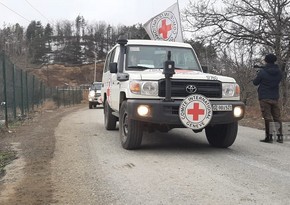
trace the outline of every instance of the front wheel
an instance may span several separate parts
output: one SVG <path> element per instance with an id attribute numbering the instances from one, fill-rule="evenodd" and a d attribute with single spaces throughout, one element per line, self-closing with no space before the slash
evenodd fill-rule
<path id="1" fill-rule="evenodd" d="M 143 131 L 142 122 L 135 120 L 129 119 L 129 117 L 127 107 L 127 101 L 124 101 L 121 106 L 120 112 L 119 125 L 119 130 L 121 141 L 122 147 L 129 150 L 136 149 L 140 147 L 141 146 Z"/>
<path id="2" fill-rule="evenodd" d="M 226 148 L 232 145 L 234 142 L 236 138 L 238 129 L 238 123 L 236 122 L 235 122 L 228 124 L 224 124 L 209 126 L 208 125 L 205 129 L 206 136 L 209 143 L 211 145 L 215 147 Z"/>
<path id="3" fill-rule="evenodd" d="M 112 110 L 109 105 L 106 99 L 104 107 L 104 120 L 105 128 L 108 130 L 115 130 L 116 128 L 117 117 L 112 114 Z"/>

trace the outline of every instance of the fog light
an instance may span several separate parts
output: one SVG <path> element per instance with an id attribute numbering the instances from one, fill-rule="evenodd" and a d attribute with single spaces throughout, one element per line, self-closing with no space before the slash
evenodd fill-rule
<path id="1" fill-rule="evenodd" d="M 235 107 L 233 113 L 234 113 L 234 117 L 238 117 L 237 118 L 242 116 L 243 114 L 243 110 L 240 106 L 236 106 L 238 107 Z"/>
<path id="2" fill-rule="evenodd" d="M 137 109 L 137 113 L 141 116 L 149 116 L 150 110 L 148 106 L 144 105 L 140 105 Z"/>

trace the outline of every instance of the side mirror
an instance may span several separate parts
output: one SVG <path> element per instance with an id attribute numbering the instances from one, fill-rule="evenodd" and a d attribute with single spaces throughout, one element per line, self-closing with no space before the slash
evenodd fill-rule
<path id="1" fill-rule="evenodd" d="M 117 63 L 114 62 L 109 64 L 110 72 L 111 73 L 117 73 Z"/>
<path id="2" fill-rule="evenodd" d="M 202 69 L 204 73 L 208 73 L 208 66 L 202 66 Z"/>

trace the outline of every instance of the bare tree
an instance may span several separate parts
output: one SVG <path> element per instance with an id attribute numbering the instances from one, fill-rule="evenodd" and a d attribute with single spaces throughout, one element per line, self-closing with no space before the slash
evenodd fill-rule
<path id="1" fill-rule="evenodd" d="M 187 28 L 184 30 L 192 32 L 200 37 L 205 38 L 221 46 L 227 46 L 235 42 L 243 42 L 244 44 L 253 45 L 260 47 L 260 51 L 269 52 L 274 52 L 278 58 L 278 63 L 283 72 L 282 89 L 282 95 L 283 105 L 287 104 L 287 75 L 289 75 L 290 45 L 290 17 L 289 13 L 290 9 L 290 0 L 201 0 L 197 1 L 191 1 L 184 12 L 184 18 L 187 23 Z M 265 53 L 259 53 L 260 55 Z"/>
<path id="2" fill-rule="evenodd" d="M 256 46 L 252 45 L 245 44 L 243 43 L 245 42 L 241 41 L 239 42 L 234 44 L 229 52 L 230 54 L 227 56 L 232 56 L 232 63 L 233 71 L 232 75 L 237 81 L 240 86 L 241 92 L 241 98 L 246 105 L 250 105 L 257 96 L 257 93 L 255 89 L 253 89 L 252 80 L 256 75 L 256 71 L 252 67 L 252 63 L 254 60 L 253 54 Z"/>

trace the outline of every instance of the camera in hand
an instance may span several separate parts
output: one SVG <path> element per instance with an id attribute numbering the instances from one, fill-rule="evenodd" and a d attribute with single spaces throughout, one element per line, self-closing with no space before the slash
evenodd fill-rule
<path id="1" fill-rule="evenodd" d="M 264 67 L 259 65 L 254 65 L 253 67 L 255 68 L 257 73 Z"/>
<path id="2" fill-rule="evenodd" d="M 263 66 L 257 65 L 252 66 L 255 68 L 263 68 Z"/>

